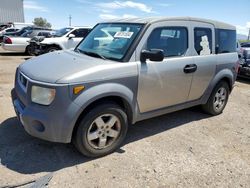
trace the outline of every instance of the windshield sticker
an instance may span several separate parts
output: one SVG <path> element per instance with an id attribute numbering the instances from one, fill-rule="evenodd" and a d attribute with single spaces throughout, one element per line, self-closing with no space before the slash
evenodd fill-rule
<path id="1" fill-rule="evenodd" d="M 116 32 L 114 36 L 114 38 L 131 38 L 134 32 L 131 32 L 123 31 L 121 32 Z"/>
<path id="2" fill-rule="evenodd" d="M 201 37 L 201 40 L 200 45 L 202 48 L 201 52 L 200 50 L 200 55 L 207 55 L 211 54 L 211 49 L 210 51 L 208 37 L 205 35 Z"/>

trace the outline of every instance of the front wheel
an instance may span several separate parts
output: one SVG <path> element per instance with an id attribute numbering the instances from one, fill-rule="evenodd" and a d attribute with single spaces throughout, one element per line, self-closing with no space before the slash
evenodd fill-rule
<path id="1" fill-rule="evenodd" d="M 100 157 L 108 154 L 113 152 L 120 146 L 124 139 L 126 135 L 128 126 L 127 116 L 121 107 L 115 104 L 109 103 L 111 104 L 104 104 L 97 106 L 90 111 L 82 120 L 79 125 L 74 136 L 74 143 L 77 149 L 84 155 L 90 157 Z"/>
<path id="2" fill-rule="evenodd" d="M 28 55 L 33 56 L 34 54 L 31 46 L 29 44 L 26 48 L 25 53 Z"/>
<path id="3" fill-rule="evenodd" d="M 53 47 L 49 47 L 46 51 L 47 53 L 56 51 L 60 50 L 60 48 L 55 46 L 51 46 Z"/>
<path id="4" fill-rule="evenodd" d="M 217 115 L 222 113 L 227 103 L 229 95 L 230 89 L 229 91 L 229 87 L 227 83 L 223 81 L 220 81 L 213 90 L 206 104 L 202 106 L 205 112 L 206 112 L 212 115 Z"/>

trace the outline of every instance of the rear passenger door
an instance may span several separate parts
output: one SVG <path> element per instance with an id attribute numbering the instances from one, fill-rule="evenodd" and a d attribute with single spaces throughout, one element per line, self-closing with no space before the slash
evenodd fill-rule
<path id="1" fill-rule="evenodd" d="M 89 31 L 89 29 L 86 29 L 82 28 L 80 29 L 76 29 L 69 34 L 72 34 L 76 36 L 73 38 L 69 38 L 68 41 L 67 47 L 68 49 L 71 48 L 77 47 L 76 46 L 82 39 L 86 37 Z"/>
<path id="2" fill-rule="evenodd" d="M 215 74 L 216 66 L 215 43 L 215 33 L 213 25 L 205 23 L 199 22 L 191 22 L 191 28 L 193 35 L 193 39 L 191 42 L 193 43 L 192 47 L 192 51 L 194 63 L 197 67 L 197 71 L 193 73 L 192 85 L 190 91 L 190 93 L 188 99 L 190 101 L 198 99 L 203 95 L 214 75 Z"/>
<path id="3" fill-rule="evenodd" d="M 192 71 L 185 73 L 185 67 L 193 65 L 193 59 L 189 55 L 189 40 L 191 36 L 189 30 L 189 26 L 188 22 L 180 21 L 173 22 L 169 21 L 167 22 L 161 22 L 153 24 L 151 26 L 146 32 L 143 37 L 140 44 L 139 44 L 136 52 L 138 60 L 141 50 L 162 49 L 165 57 L 163 61 L 159 62 L 155 62 L 148 60 L 138 63 L 139 74 L 138 89 L 138 94 L 137 99 L 139 107 L 141 113 L 147 112 L 183 103 L 187 101 L 192 79 Z"/>

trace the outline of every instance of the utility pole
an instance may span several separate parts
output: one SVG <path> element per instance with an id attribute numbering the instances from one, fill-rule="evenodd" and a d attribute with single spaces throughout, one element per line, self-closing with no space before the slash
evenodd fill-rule
<path id="1" fill-rule="evenodd" d="M 250 29 L 249 27 L 248 39 L 249 41 L 250 39 Z"/>
<path id="2" fill-rule="evenodd" d="M 69 26 L 71 26 L 71 22 L 72 18 L 70 14 L 69 16 Z"/>

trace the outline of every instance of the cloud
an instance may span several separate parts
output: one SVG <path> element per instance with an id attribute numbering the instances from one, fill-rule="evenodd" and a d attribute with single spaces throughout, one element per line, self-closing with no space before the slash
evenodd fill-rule
<path id="1" fill-rule="evenodd" d="M 147 6 L 146 4 L 130 1 L 112 1 L 114 2 L 104 3 L 97 3 L 96 5 L 99 7 L 106 9 L 118 9 L 129 8 L 133 8 L 139 10 L 143 12 L 150 13 L 152 12 L 152 7 Z"/>
<path id="2" fill-rule="evenodd" d="M 116 19 L 121 18 L 136 18 L 137 16 L 129 14 L 123 14 L 122 16 L 118 15 L 108 14 L 100 14 L 99 17 L 104 20 Z"/>
<path id="3" fill-rule="evenodd" d="M 244 25 L 246 26 L 236 25 L 236 27 L 237 33 L 240 34 L 247 35 L 248 37 L 250 26 L 250 22 L 248 22 Z"/>
<path id="4" fill-rule="evenodd" d="M 160 3 L 156 5 L 159 5 L 157 6 L 168 7 L 173 6 L 173 4 L 165 3 Z"/>
<path id="5" fill-rule="evenodd" d="M 29 10 L 33 10 L 43 12 L 48 12 L 48 9 L 45 7 L 43 7 L 38 4 L 36 3 L 38 2 L 32 1 L 24 1 L 24 9 Z"/>
<path id="6" fill-rule="evenodd" d="M 247 22 L 246 27 L 249 28 L 250 28 L 250 22 Z"/>

